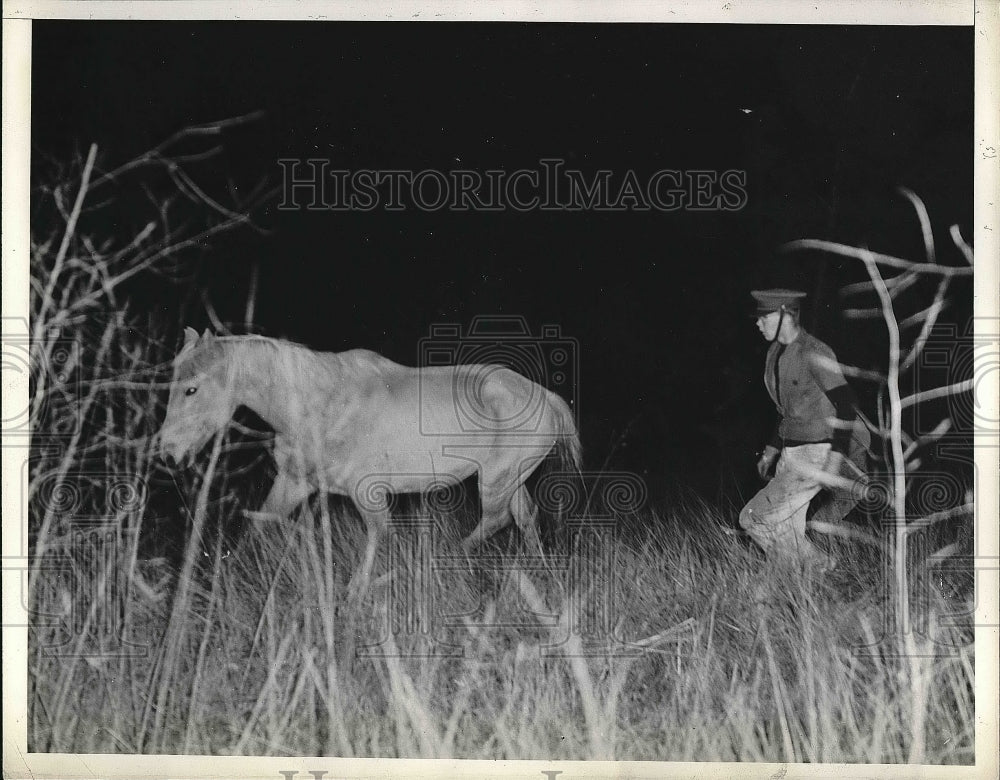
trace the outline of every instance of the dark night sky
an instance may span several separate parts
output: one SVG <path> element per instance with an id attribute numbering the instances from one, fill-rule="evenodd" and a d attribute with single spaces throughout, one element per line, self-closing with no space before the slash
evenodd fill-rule
<path id="1" fill-rule="evenodd" d="M 259 219 L 273 234 L 230 236 L 215 247 L 205 283 L 223 320 L 241 321 L 250 267 L 260 264 L 258 321 L 263 332 L 334 351 L 362 345 L 412 365 L 432 322 L 461 322 L 496 313 L 525 315 L 534 328 L 554 322 L 579 343 L 580 382 L 576 389 L 589 465 L 599 466 L 628 422 L 638 420 L 612 462 L 711 490 L 726 467 L 743 479 L 772 415 L 760 379 L 765 346 L 747 318 L 747 289 L 763 285 L 798 286 L 819 297 L 805 320 L 849 362 L 876 360 L 835 314 L 837 284 L 860 279 L 859 268 L 814 256 L 774 259 L 781 242 L 802 237 L 827 238 L 918 257 L 921 239 L 911 208 L 892 190 L 904 184 L 923 196 L 945 246 L 948 226 L 958 222 L 971 237 L 972 181 L 973 34 L 971 28 L 795 26 L 395 23 L 39 23 L 34 24 L 32 132 L 36 175 L 45 173 L 47 155 L 63 158 L 95 141 L 112 161 L 123 161 L 185 126 L 263 109 L 262 120 L 227 134 L 221 166 L 236 182 L 280 181 L 279 158 L 328 157 L 334 169 L 538 169 L 540 158 L 559 158 L 585 172 L 634 170 L 642 181 L 656 170 L 746 170 L 748 201 L 742 211 L 461 213 L 266 211 Z M 702 427 L 720 421 L 731 432 L 733 452 L 722 455 Z"/>

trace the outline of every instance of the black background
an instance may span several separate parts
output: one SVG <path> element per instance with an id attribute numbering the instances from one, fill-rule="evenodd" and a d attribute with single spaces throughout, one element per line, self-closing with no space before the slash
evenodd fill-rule
<path id="1" fill-rule="evenodd" d="M 972 236 L 973 28 L 606 24 L 40 22 L 33 24 L 32 173 L 41 182 L 54 165 L 98 142 L 109 167 L 151 147 L 185 126 L 262 110 L 263 119 L 227 133 L 216 170 L 243 188 L 265 176 L 280 183 L 279 158 L 326 158 L 342 169 L 538 169 L 541 158 L 558 158 L 586 173 L 609 168 L 618 179 L 631 169 L 643 180 L 657 170 L 746 170 L 748 202 L 740 212 L 427 212 L 419 211 L 357 213 L 265 210 L 257 220 L 270 234 L 238 233 L 214 245 L 199 279 L 224 321 L 242 321 L 251 268 L 259 267 L 259 330 L 328 351 L 367 346 L 403 363 L 416 364 L 418 343 L 434 323 L 467 323 L 476 315 L 523 315 L 535 330 L 552 323 L 578 344 L 579 383 L 575 389 L 588 467 L 630 468 L 646 473 L 653 488 L 675 481 L 709 494 L 752 487 L 752 461 L 774 417 L 760 378 L 765 347 L 748 316 L 748 290 L 760 286 L 796 286 L 811 293 L 804 322 L 847 362 L 876 366 L 885 346 L 879 327 L 842 322 L 837 287 L 864 276 L 856 265 L 814 254 L 777 255 L 780 243 L 797 238 L 826 238 L 919 259 L 923 250 L 913 209 L 893 190 L 905 184 L 926 200 L 946 262 L 959 262 L 946 233 L 953 222 Z M 135 302 L 179 326 L 170 295 L 137 289 Z M 952 313 L 959 322 L 971 309 L 971 289 L 965 286 Z M 205 327 L 206 316 L 194 312 L 184 324 Z"/>

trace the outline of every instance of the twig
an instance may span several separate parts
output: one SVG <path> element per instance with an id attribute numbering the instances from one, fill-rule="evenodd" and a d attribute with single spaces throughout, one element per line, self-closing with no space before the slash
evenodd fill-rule
<path id="1" fill-rule="evenodd" d="M 936 260 L 932 226 L 924 203 L 913 191 L 908 188 L 900 186 L 896 189 L 909 200 L 913 206 L 917 214 L 925 246 L 925 251 L 928 262 L 936 265 Z"/>
<path id="2" fill-rule="evenodd" d="M 932 304 L 926 311 L 926 316 L 920 333 L 902 364 L 901 369 L 906 370 L 914 363 L 921 353 L 937 319 L 945 304 L 944 296 L 947 290 L 950 281 L 948 277 L 943 277 L 939 284 Z"/>
<path id="3" fill-rule="evenodd" d="M 929 320 L 933 324 L 939 314 L 947 305 L 943 300 L 939 302 L 936 300 L 931 305 L 899 321 L 899 326 L 901 330 L 906 330 L 918 324 L 922 324 L 926 329 L 926 324 Z M 946 288 L 949 281 L 948 277 L 943 277 L 941 287 Z"/>
<path id="4" fill-rule="evenodd" d="M 97 154 L 97 144 L 91 144 L 81 179 L 81 184 L 66 226 L 48 281 L 42 296 L 41 309 L 35 325 L 33 340 L 35 344 L 42 344 L 41 335 L 47 325 L 48 310 L 53 300 L 54 292 L 58 279 L 61 273 L 70 242 L 75 233 L 76 227 L 89 186 L 90 179 Z"/>
<path id="5" fill-rule="evenodd" d="M 975 379 L 971 378 L 951 385 L 924 391 L 921 391 L 908 396 L 901 401 L 902 408 L 906 408 L 923 402 L 943 397 L 959 394 L 970 391 L 975 388 Z"/>
<path id="6" fill-rule="evenodd" d="M 821 354 L 817 354 L 814 359 L 817 366 L 830 370 L 838 370 L 846 376 L 880 382 L 885 381 L 885 375 L 880 372 L 867 370 L 848 364 L 843 363 L 833 358 Z"/>
<path id="7" fill-rule="evenodd" d="M 259 262 L 254 262 L 251 268 L 251 273 L 247 298 L 247 303 L 245 311 L 245 328 L 248 333 L 251 329 L 254 322 L 255 309 L 259 272 Z"/>
<path id="8" fill-rule="evenodd" d="M 839 525 L 822 521 L 809 521 L 807 524 L 807 529 L 816 532 L 850 539 L 881 548 L 885 547 L 884 541 L 876 537 L 852 527 L 848 526 Z"/>
<path id="9" fill-rule="evenodd" d="M 164 257 L 194 245 L 199 244 L 208 238 L 231 227 L 233 223 L 226 221 L 212 226 L 188 238 L 167 246 L 163 246 L 153 254 L 145 258 L 140 262 L 130 266 L 112 278 L 109 283 L 116 286 L 149 268 Z M 72 308 L 74 312 L 91 305 L 100 300 L 102 291 L 95 291 L 84 296 L 74 303 Z M 50 325 L 61 325 L 68 317 L 71 311 L 64 309 L 53 318 Z"/>
<path id="10" fill-rule="evenodd" d="M 186 138 L 199 136 L 218 135 L 225 129 L 255 121 L 263 116 L 263 111 L 256 111 L 245 115 L 182 129 L 155 147 L 110 172 L 103 175 L 95 181 L 95 186 L 102 184 L 109 180 L 113 180 L 125 172 L 149 163 L 158 161 L 160 154 L 174 144 Z"/>
<path id="11" fill-rule="evenodd" d="M 933 513 L 910 523 L 910 528 L 922 528 L 960 516 L 971 515 L 974 511 L 975 507 L 974 502 L 967 502 L 957 507 Z"/>
<path id="12" fill-rule="evenodd" d="M 166 165 L 168 173 L 182 192 L 190 192 L 192 201 L 204 203 L 229 220 L 235 222 L 249 222 L 249 217 L 245 214 L 240 214 L 227 209 L 212 198 L 197 185 L 194 181 L 176 162 L 168 161 Z"/>
<path id="13" fill-rule="evenodd" d="M 219 334 L 229 334 L 229 330 L 221 320 L 218 315 L 205 289 L 200 290 L 200 297 L 203 305 L 215 330 Z"/>
<path id="14" fill-rule="evenodd" d="M 907 530 L 905 524 L 906 475 L 902 441 L 902 409 L 899 386 L 900 358 L 900 335 L 890 296 L 874 258 L 866 255 L 863 261 L 882 304 L 889 340 L 889 365 L 887 381 L 887 389 L 889 397 L 889 442 L 892 455 L 890 464 L 893 476 L 893 508 L 895 524 L 895 558 L 894 563 L 897 591 L 897 607 L 900 620 L 900 629 L 905 633 L 909 633 L 909 597 L 906 561 Z"/>
<path id="15" fill-rule="evenodd" d="M 973 268 L 948 266 L 928 263 L 917 263 L 889 255 L 873 252 L 869 250 L 833 242 L 815 239 L 801 239 L 786 243 L 779 251 L 816 250 L 829 252 L 863 261 L 914 272 L 937 274 L 949 276 L 972 276 Z M 886 283 L 882 279 L 882 287 L 886 288 Z"/>
<path id="16" fill-rule="evenodd" d="M 885 279 L 886 287 L 895 295 L 899 292 L 908 288 L 920 278 L 920 274 L 912 271 L 906 271 L 890 278 Z M 866 294 L 871 292 L 871 287 L 870 282 L 860 282 L 847 285 L 840 289 L 839 293 L 841 297 L 846 297 L 859 294 Z"/>
<path id="17" fill-rule="evenodd" d="M 951 428 L 951 419 L 946 417 L 930 432 L 909 443 L 904 455 L 904 459 L 909 459 L 914 452 L 921 447 L 940 438 Z"/>
<path id="18" fill-rule="evenodd" d="M 845 318 L 852 319 L 877 319 L 881 317 L 881 308 L 869 308 L 863 309 L 851 308 L 842 310 L 842 314 Z"/>
<path id="19" fill-rule="evenodd" d="M 631 646 L 636 646 L 644 648 L 652 648 L 658 645 L 671 640 L 683 640 L 679 635 L 687 629 L 692 628 L 696 622 L 694 618 L 688 618 L 680 623 L 647 638 L 638 640 L 631 640 L 627 643 Z"/>
<path id="20" fill-rule="evenodd" d="M 959 225 L 955 224 L 950 227 L 949 233 L 953 241 L 962 254 L 967 263 L 971 266 L 974 262 L 973 250 L 965 241 L 961 235 Z"/>

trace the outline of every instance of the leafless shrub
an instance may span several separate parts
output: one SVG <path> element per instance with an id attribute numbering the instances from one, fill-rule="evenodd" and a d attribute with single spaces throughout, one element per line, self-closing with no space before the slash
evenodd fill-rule
<path id="1" fill-rule="evenodd" d="M 845 286 L 841 293 L 848 299 L 868 298 L 856 307 L 845 310 L 846 317 L 857 319 L 881 318 L 887 329 L 888 351 L 885 368 L 879 372 L 848 365 L 840 366 L 847 375 L 878 383 L 877 410 L 873 420 L 864 420 L 882 447 L 881 457 L 889 483 L 884 487 L 885 517 L 892 532 L 891 553 L 895 634 L 911 664 L 921 664 L 911 611 L 911 581 L 913 563 L 925 571 L 956 551 L 954 543 L 932 552 L 913 562 L 908 545 L 914 532 L 959 516 L 972 516 L 974 509 L 972 492 L 968 491 L 950 506 L 938 506 L 934 512 L 907 498 L 913 497 L 914 475 L 921 466 L 920 453 L 953 430 L 953 419 L 943 414 L 932 427 L 923 415 L 919 431 L 906 430 L 904 413 L 932 401 L 957 397 L 974 391 L 974 378 L 968 377 L 935 386 L 922 386 L 922 377 L 912 375 L 943 311 L 949 305 L 947 296 L 954 282 L 973 275 L 973 250 L 962 237 L 958 226 L 953 224 L 948 232 L 959 255 L 959 264 L 947 265 L 939 262 L 930 218 L 921 199 L 909 189 L 902 188 L 898 191 L 912 203 L 922 232 L 925 257 L 918 262 L 858 247 L 817 240 L 797 240 L 785 246 L 789 250 L 819 250 L 862 262 L 869 280 Z M 919 763 L 925 756 L 924 729 L 925 703 L 915 696 L 911 714 L 914 736 L 907 759 Z M 931 302 L 906 316 L 900 316 L 902 293 L 925 286 L 932 281 L 934 290 Z M 849 481 L 824 477 L 828 484 L 865 493 L 880 489 L 863 478 L 852 485 Z M 903 378 L 909 378 L 914 392 L 903 395 Z M 914 669 L 914 682 L 923 678 L 918 669 Z"/>
<path id="2" fill-rule="evenodd" d="M 79 706 L 73 700 L 89 670 L 113 668 L 122 680 L 137 680 L 122 638 L 150 615 L 129 606 L 136 593 L 157 602 L 165 596 L 161 588 L 146 581 L 137 567 L 137 549 L 150 479 L 156 467 L 155 442 L 163 391 L 170 380 L 171 339 L 177 324 L 132 303 L 136 288 L 152 284 L 185 300 L 186 288 L 213 240 L 237 228 L 257 229 L 251 221 L 252 210 L 270 198 L 261 182 L 244 198 L 214 196 L 206 180 L 219 174 L 214 162 L 223 148 L 215 143 L 225 131 L 255 118 L 248 116 L 184 129 L 156 147 L 117 167 L 102 168 L 97 146 L 91 145 L 84 160 L 39 176 L 33 192 L 30 267 L 29 379 L 28 540 L 28 606 L 35 619 L 30 641 L 32 745 L 44 750 L 63 745 Z"/>

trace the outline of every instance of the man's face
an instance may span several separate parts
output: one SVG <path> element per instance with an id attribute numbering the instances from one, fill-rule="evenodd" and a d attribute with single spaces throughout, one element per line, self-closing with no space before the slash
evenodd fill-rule
<path id="1" fill-rule="evenodd" d="M 780 322 L 781 316 L 780 312 L 776 311 L 768 314 L 759 316 L 756 321 L 757 326 L 765 340 L 772 341 L 775 339 Z"/>

